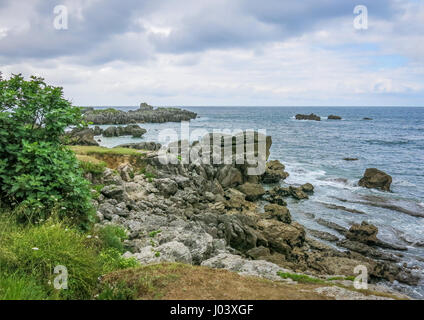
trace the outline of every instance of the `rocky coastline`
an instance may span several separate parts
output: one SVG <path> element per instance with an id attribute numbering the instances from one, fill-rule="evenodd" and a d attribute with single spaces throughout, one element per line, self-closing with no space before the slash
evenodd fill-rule
<path id="1" fill-rule="evenodd" d="M 372 283 L 382 280 L 415 285 L 420 281 L 406 265 L 400 265 L 402 253 L 407 248 L 379 241 L 377 228 L 364 222 L 347 229 L 325 220 L 316 221 L 338 231 L 339 237 L 316 230 L 309 230 L 292 219 L 286 200 L 289 196 L 299 201 L 306 201 L 315 190 L 311 184 L 283 187 L 277 184 L 288 176 L 284 166 L 277 160 L 268 160 L 272 137 L 266 137 L 266 171 L 260 175 L 248 175 L 249 164 L 238 164 L 234 156 L 231 164 L 219 164 L 185 163 L 178 161 L 174 164 L 164 164 L 160 162 L 159 146 L 147 143 L 125 145 L 140 152 L 140 161 L 136 164 L 123 161 L 114 170 L 107 168 L 101 176 L 87 175 L 94 184 L 101 184 L 103 188 L 95 203 L 100 226 L 111 224 L 123 226 L 129 232 L 129 238 L 126 242 L 127 251 L 124 257 L 133 257 L 143 264 L 148 264 L 169 261 L 227 269 L 232 271 L 277 280 L 277 271 L 307 274 L 324 279 L 331 277 L 341 277 L 345 279 L 355 276 L 354 268 L 359 265 L 366 266 Z M 188 152 L 193 151 L 199 144 L 193 143 Z M 257 138 L 253 150 L 257 151 Z M 325 241 L 333 243 L 336 247 L 328 245 Z M 231 139 L 234 149 L 236 140 Z M 216 148 L 223 148 L 224 142 Z M 179 161 L 184 154 L 180 152 Z"/>
<path id="2" fill-rule="evenodd" d="M 127 112 L 111 108 L 105 109 L 83 108 L 81 110 L 84 116 L 85 121 L 97 125 L 111 125 L 124 124 L 147 123 L 154 123 L 175 122 L 188 121 L 197 117 L 196 113 L 190 111 L 177 108 L 165 108 L 159 107 L 155 109 L 151 106 L 143 102 L 138 110 L 131 110 Z"/>

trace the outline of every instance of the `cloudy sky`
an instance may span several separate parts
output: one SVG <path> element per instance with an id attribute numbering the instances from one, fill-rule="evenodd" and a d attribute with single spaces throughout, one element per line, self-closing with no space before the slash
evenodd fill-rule
<path id="1" fill-rule="evenodd" d="M 137 105 L 143 101 L 156 105 L 188 105 L 289 106 L 297 105 L 326 106 L 378 106 L 383 105 L 424 106 L 424 0 L 305 0 L 301 1 L 283 0 L 89 0 L 0 0 L 0 70 L 6 78 L 12 73 L 43 76 L 50 83 L 64 87 L 66 97 L 77 105 Z M 368 29 L 354 28 L 354 7 L 363 4 L 368 8 Z M 60 12 L 53 11 L 58 4 L 65 6 L 68 13 L 67 29 L 57 29 L 54 25 L 64 26 L 64 20 L 58 19 Z"/>

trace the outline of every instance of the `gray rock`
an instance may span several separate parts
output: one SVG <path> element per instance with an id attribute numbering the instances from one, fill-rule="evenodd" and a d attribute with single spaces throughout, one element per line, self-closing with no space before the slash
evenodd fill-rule
<path id="1" fill-rule="evenodd" d="M 239 256 L 227 253 L 223 253 L 204 261 L 201 265 L 213 268 L 224 269 L 239 273 L 239 274 L 249 276 L 255 276 L 275 281 L 284 281 L 281 277 L 277 275 L 277 272 L 290 272 L 289 270 L 282 268 L 275 264 L 262 260 L 246 260 Z"/>

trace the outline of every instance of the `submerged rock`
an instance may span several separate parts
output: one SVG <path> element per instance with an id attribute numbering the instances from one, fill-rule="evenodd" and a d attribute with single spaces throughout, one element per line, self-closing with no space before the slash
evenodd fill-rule
<path id="1" fill-rule="evenodd" d="M 368 168 L 365 172 L 363 178 L 360 179 L 358 183 L 359 185 L 360 186 L 368 188 L 373 188 L 380 189 L 384 191 L 390 191 L 390 186 L 392 182 L 392 177 L 386 173 L 375 168 Z"/>

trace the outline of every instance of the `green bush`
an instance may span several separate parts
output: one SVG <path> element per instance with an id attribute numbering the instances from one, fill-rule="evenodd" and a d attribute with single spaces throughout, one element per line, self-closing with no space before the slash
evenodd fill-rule
<path id="1" fill-rule="evenodd" d="M 117 250 L 118 252 L 123 253 L 124 251 L 123 243 L 122 242 L 128 238 L 126 231 L 122 228 L 118 226 L 110 225 L 108 225 L 99 230 L 99 237 L 102 242 L 104 248 L 112 248 Z"/>
<path id="2" fill-rule="evenodd" d="M 80 125 L 82 121 L 81 111 L 63 98 L 63 88 L 48 86 L 42 78 L 32 77 L 28 82 L 20 75 L 13 75 L 9 80 L 5 80 L 0 76 L 0 201 L 11 208 L 20 207 L 21 217 L 32 222 L 47 218 L 45 213 L 50 212 L 52 208 L 58 209 L 60 215 L 69 217 L 76 222 L 85 225 L 92 220 L 94 214 L 90 199 L 89 184 L 83 177 L 74 153 L 61 144 L 60 138 L 64 133 L 65 128 L 71 125 Z"/>

